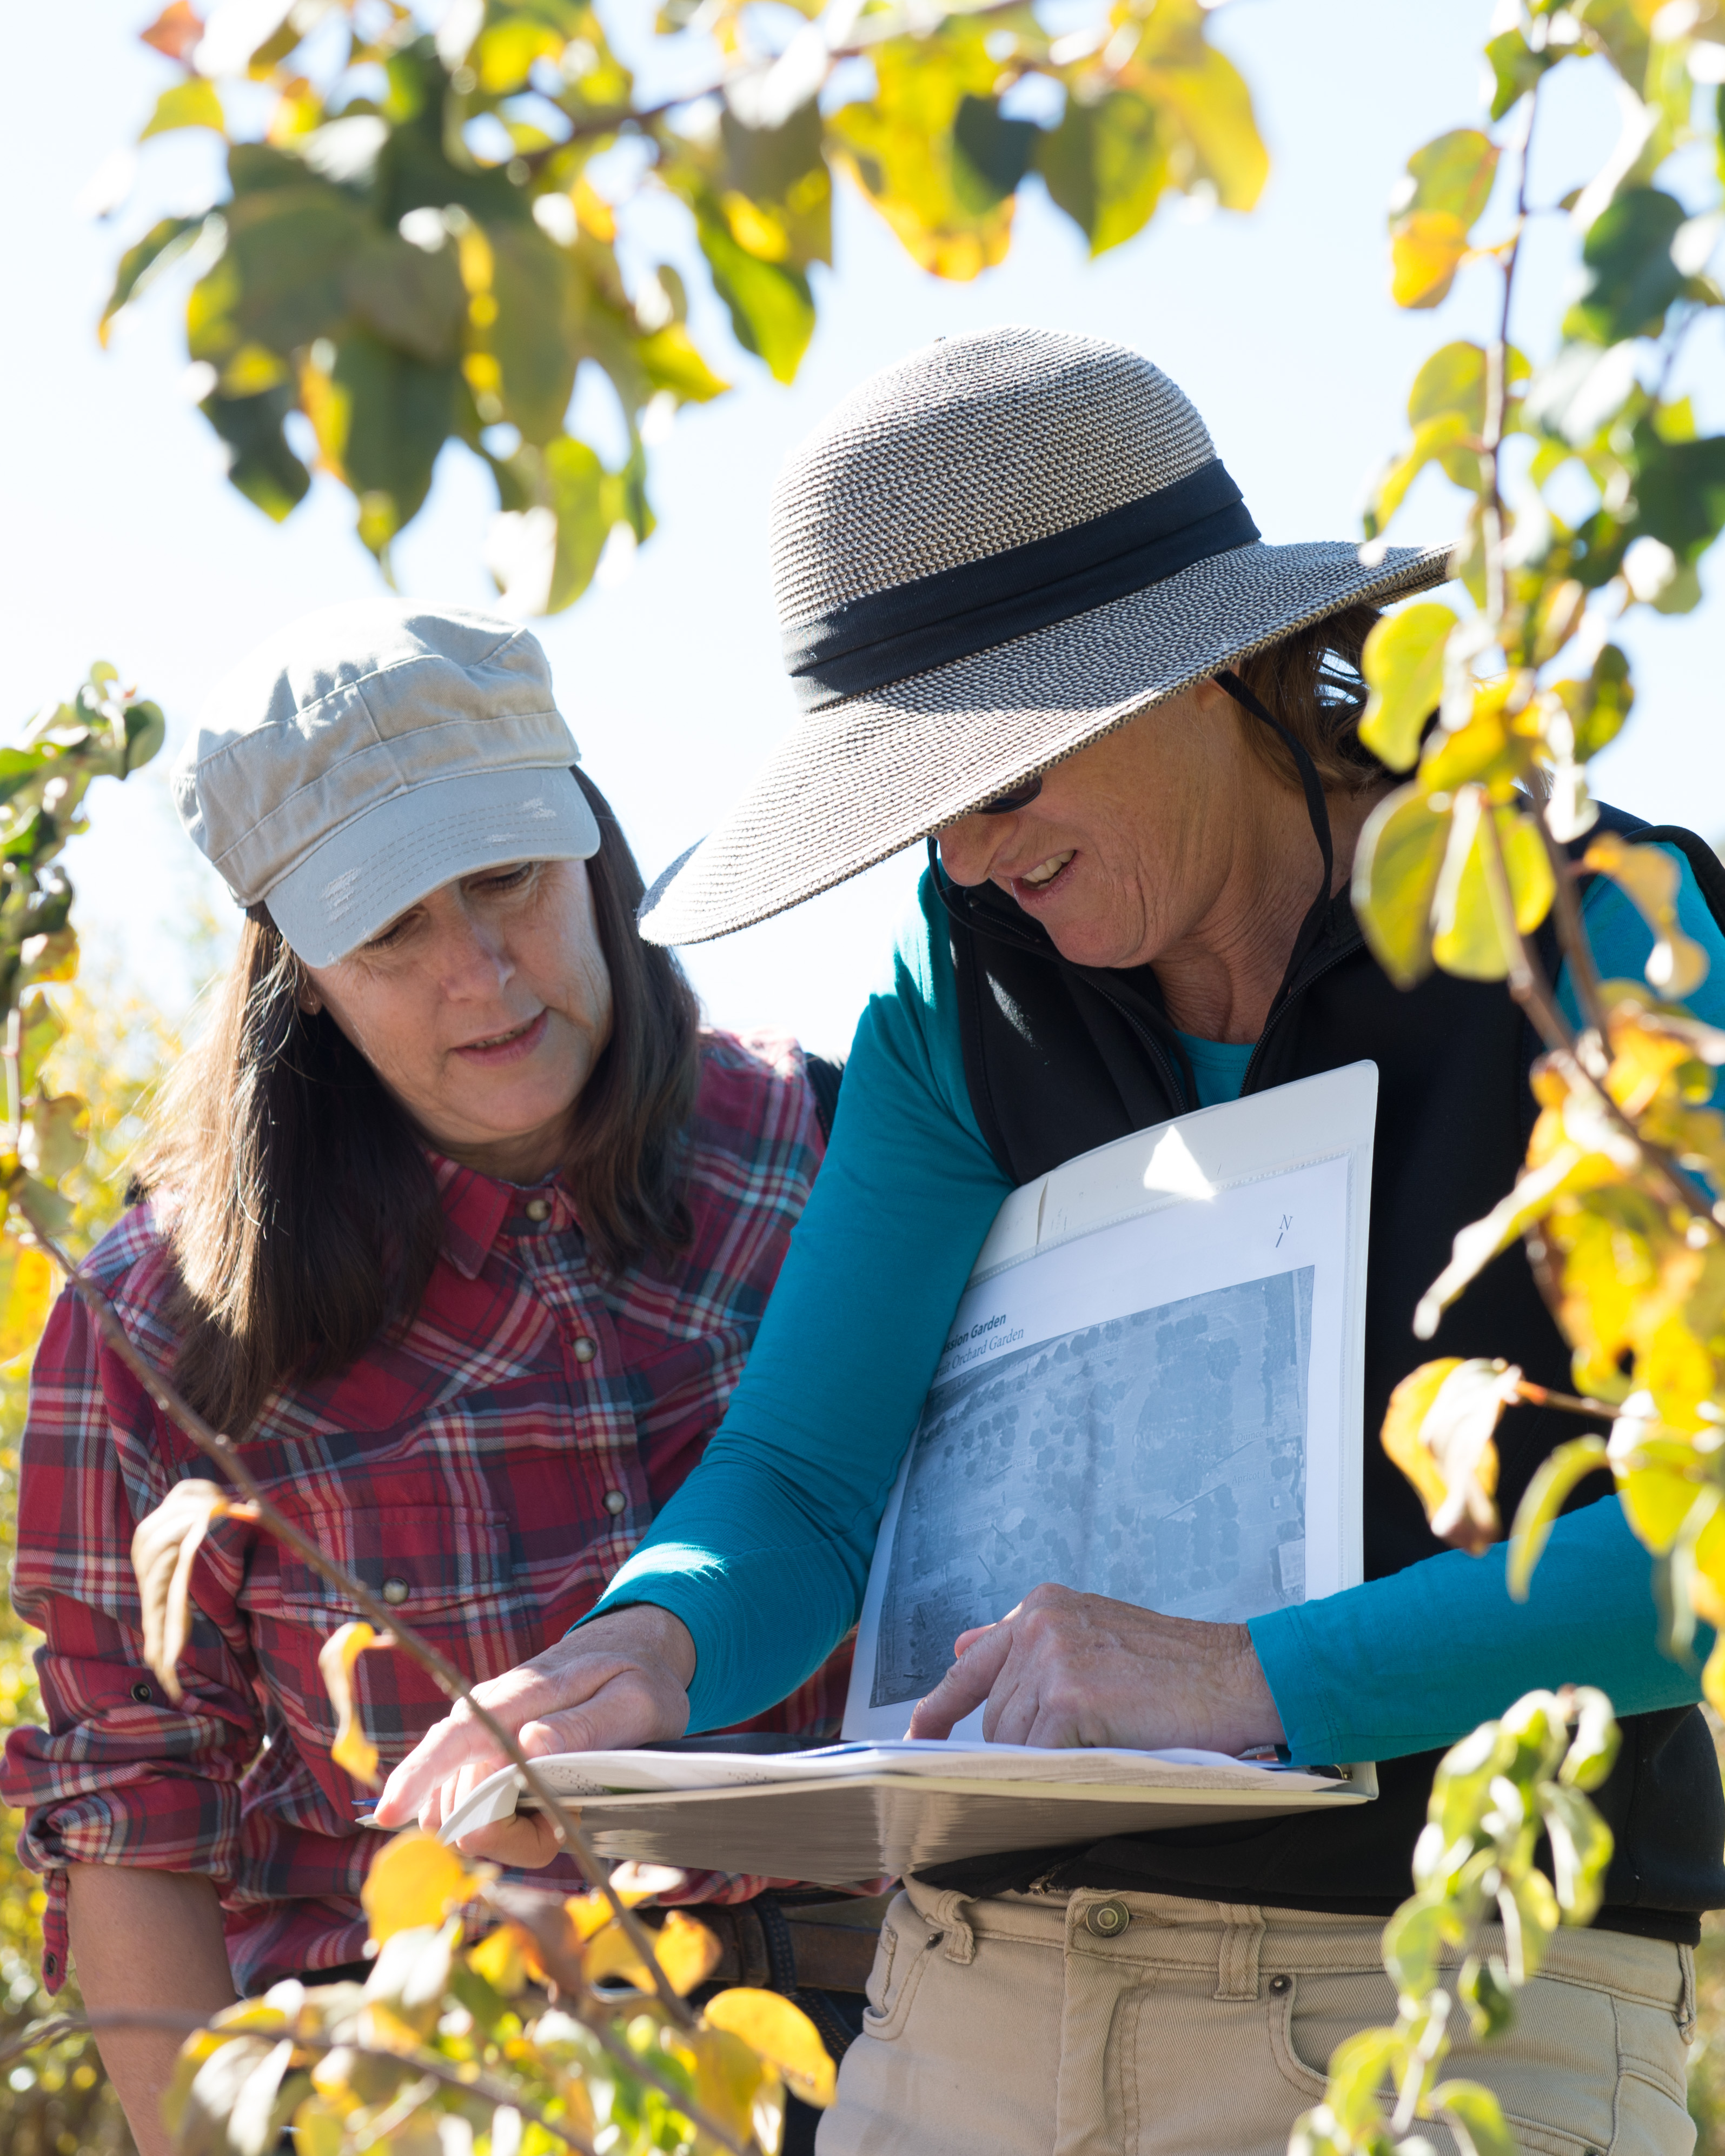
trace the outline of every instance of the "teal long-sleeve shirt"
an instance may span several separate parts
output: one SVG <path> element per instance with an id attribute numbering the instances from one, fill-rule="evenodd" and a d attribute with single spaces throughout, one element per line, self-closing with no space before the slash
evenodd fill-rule
<path id="1" fill-rule="evenodd" d="M 796 1688 L 855 1623 L 880 1517 L 976 1254 L 1009 1187 L 979 1134 L 964 1081 L 951 956 L 939 901 L 926 875 L 887 975 L 859 1022 L 830 1147 L 731 1406 L 701 1464 L 670 1502 L 593 1612 L 644 1601 L 679 1615 L 696 1645 L 690 1728 L 719 1727 L 757 1713 Z M 1252 1637 L 1295 1757 L 1307 1759 L 1389 1758 L 1448 1743 L 1529 1688 L 1579 1678 L 1601 1685 L 1625 1714 L 1697 1700 L 1697 1676 L 1660 1655 L 1650 1562 L 1610 1498 L 1558 1522 L 1525 1605 L 1508 1600 L 1502 1548 L 1479 1559 L 1445 1553 L 1358 1588 L 1253 1620 Z M 1587 894 L 1586 920 L 1605 978 L 1638 978 L 1651 945 L 1647 928 L 1614 885 L 1599 877 Z M 1725 1025 L 1725 944 L 1686 864 L 1679 917 L 1713 963 L 1692 1008 Z M 1204 1104 L 1238 1096 L 1250 1049 L 1188 1040 Z"/>

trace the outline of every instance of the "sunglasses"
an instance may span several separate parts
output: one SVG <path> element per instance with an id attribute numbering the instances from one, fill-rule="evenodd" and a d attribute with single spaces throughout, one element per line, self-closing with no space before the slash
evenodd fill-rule
<path id="1" fill-rule="evenodd" d="M 983 803 L 973 813 L 987 815 L 997 815 L 1012 813 L 1027 807 L 1039 797 L 1043 785 L 1043 776 L 1039 773 L 1027 779 L 1019 786 Z"/>

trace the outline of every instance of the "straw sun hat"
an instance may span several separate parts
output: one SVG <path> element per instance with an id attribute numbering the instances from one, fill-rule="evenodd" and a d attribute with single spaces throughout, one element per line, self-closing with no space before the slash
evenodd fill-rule
<path id="1" fill-rule="evenodd" d="M 1445 580 L 1446 548 L 1365 549 L 1344 541 L 1264 545 L 1195 408 L 1178 388 L 1138 353 L 1102 340 L 1012 326 L 942 340 L 865 382 L 788 458 L 772 502 L 773 579 L 787 667 L 803 716 L 724 823 L 660 877 L 640 908 L 643 934 L 666 945 L 717 937 L 795 906 L 973 810 L 1145 710 L 1298 629 L 1358 602 L 1384 602 Z"/>

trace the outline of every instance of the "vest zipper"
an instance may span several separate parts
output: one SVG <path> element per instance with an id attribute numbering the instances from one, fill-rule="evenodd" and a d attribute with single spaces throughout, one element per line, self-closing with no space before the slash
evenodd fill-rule
<path id="1" fill-rule="evenodd" d="M 1341 948 L 1332 952 L 1323 962 L 1312 969 L 1293 988 L 1284 1003 L 1271 1014 L 1253 1050 L 1241 1083 L 1241 1097 L 1256 1090 L 1255 1084 L 1266 1045 L 1295 1004 L 1322 978 L 1358 952 L 1363 947 L 1363 937 L 1356 932 Z"/>

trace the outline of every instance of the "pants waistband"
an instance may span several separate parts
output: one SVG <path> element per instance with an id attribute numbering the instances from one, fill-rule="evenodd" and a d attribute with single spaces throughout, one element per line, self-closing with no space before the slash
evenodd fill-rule
<path id="1" fill-rule="evenodd" d="M 1382 1919 L 1229 1903 L 1145 1892 L 1077 1889 L 1068 1894 L 1019 1893 L 974 1900 L 910 1879 L 904 1888 L 924 1922 L 943 1934 L 946 1958 L 962 1964 L 973 1959 L 978 1942 L 993 1939 L 1188 1979 L 1214 1972 L 1217 1999 L 1255 1999 L 1266 1974 L 1372 1970 L 1382 1968 Z M 1692 2014 L 1691 1956 L 1667 1943 L 1626 1934 L 1564 1928 L 1551 1942 L 1540 1972 L 1544 1977 L 1600 1988 L 1684 2015 Z M 1504 1951 L 1501 1928 L 1484 1928 L 1479 1944 L 1486 1953 Z"/>

